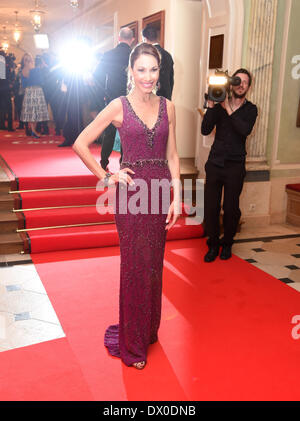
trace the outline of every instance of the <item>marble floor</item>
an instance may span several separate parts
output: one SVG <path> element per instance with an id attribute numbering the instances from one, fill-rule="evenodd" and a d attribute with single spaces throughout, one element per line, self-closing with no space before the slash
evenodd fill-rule
<path id="1" fill-rule="evenodd" d="M 0 273 L 0 351 L 4 351 L 34 344 L 63 337 L 65 335 L 46 292 L 34 266 L 32 263 L 12 264 L 8 259 L 8 262 L 1 262 Z M 10 254 L 7 258 L 12 259 Z"/>
<path id="2" fill-rule="evenodd" d="M 242 228 L 240 233 L 236 234 L 235 242 L 232 249 L 233 253 L 243 259 L 260 269 L 285 283 L 300 292 L 300 228 L 286 224 L 282 225 L 274 225 L 266 227 L 260 227 L 244 229 Z"/>
<path id="3" fill-rule="evenodd" d="M 10 349 L 22 347 L 62 337 L 65 335 L 55 312 L 35 268 L 31 261 L 29 256 L 24 256 L 2 255 L 0 259 L 0 351 L 6 351 Z M 248 228 L 242 227 L 241 232 L 237 234 L 235 243 L 233 247 L 233 253 L 271 275 L 285 283 L 290 287 L 300 292 L 300 228 L 285 224 L 283 225 L 276 225 L 260 228 Z"/>

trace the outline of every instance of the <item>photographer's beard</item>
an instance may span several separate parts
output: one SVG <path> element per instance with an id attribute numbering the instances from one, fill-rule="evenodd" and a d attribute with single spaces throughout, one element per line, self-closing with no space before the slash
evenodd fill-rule
<path id="1" fill-rule="evenodd" d="M 240 85 L 240 86 L 233 87 L 232 92 L 232 96 L 236 99 L 245 99 L 248 89 L 248 87 L 246 87 L 246 88 Z"/>
<path id="2" fill-rule="evenodd" d="M 244 99 L 246 95 L 246 92 L 245 92 L 241 94 L 236 93 L 238 92 L 232 91 L 232 96 L 236 99 Z"/>

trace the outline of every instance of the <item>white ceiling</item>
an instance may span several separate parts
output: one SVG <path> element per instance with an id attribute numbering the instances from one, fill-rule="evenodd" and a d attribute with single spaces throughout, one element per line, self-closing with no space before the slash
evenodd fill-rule
<path id="1" fill-rule="evenodd" d="M 92 8 L 96 5 L 101 3 L 105 0 L 79 0 L 79 9 L 73 9 L 70 5 L 70 0 L 39 0 L 38 2 L 40 10 L 44 10 L 45 12 L 43 23 L 43 32 L 51 33 L 78 15 L 83 13 Z M 16 19 L 14 11 L 18 11 L 18 21 L 22 28 L 23 33 L 34 33 L 33 28 L 30 22 L 31 18 L 30 11 L 34 9 L 35 4 L 35 0 L 0 0 L 0 39 L 3 32 L 3 26 L 5 26 L 7 35 L 12 39 L 11 34 L 13 30 Z"/>

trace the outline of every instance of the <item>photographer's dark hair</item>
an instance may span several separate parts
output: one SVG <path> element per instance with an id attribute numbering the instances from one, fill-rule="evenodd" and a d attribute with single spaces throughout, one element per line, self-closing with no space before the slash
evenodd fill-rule
<path id="1" fill-rule="evenodd" d="M 241 69 L 236 70 L 232 76 L 233 77 L 235 77 L 238 73 L 242 73 L 247 75 L 249 79 L 249 85 L 248 85 L 250 88 L 252 81 L 252 76 L 248 70 L 244 68 L 239 68 Z"/>
<path id="2" fill-rule="evenodd" d="M 142 54 L 151 55 L 157 60 L 158 64 L 159 67 L 161 62 L 161 57 L 159 52 L 152 44 L 144 43 L 140 43 L 133 49 L 130 55 L 129 61 L 131 68 L 133 68 L 135 62 Z"/>
<path id="3" fill-rule="evenodd" d="M 142 31 L 142 33 L 143 37 L 147 39 L 152 42 L 157 41 L 158 36 L 158 32 L 155 27 L 148 24 Z"/>

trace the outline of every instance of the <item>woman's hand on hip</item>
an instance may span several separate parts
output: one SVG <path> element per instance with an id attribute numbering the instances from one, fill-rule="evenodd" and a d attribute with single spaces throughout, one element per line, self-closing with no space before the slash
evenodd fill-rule
<path id="1" fill-rule="evenodd" d="M 109 178 L 108 185 L 110 185 L 114 184 L 118 182 L 122 184 L 123 185 L 128 185 L 126 184 L 133 185 L 135 184 L 133 180 L 128 173 L 133 174 L 135 174 L 134 171 L 128 168 L 125 168 L 119 171 L 114 174 Z"/>

